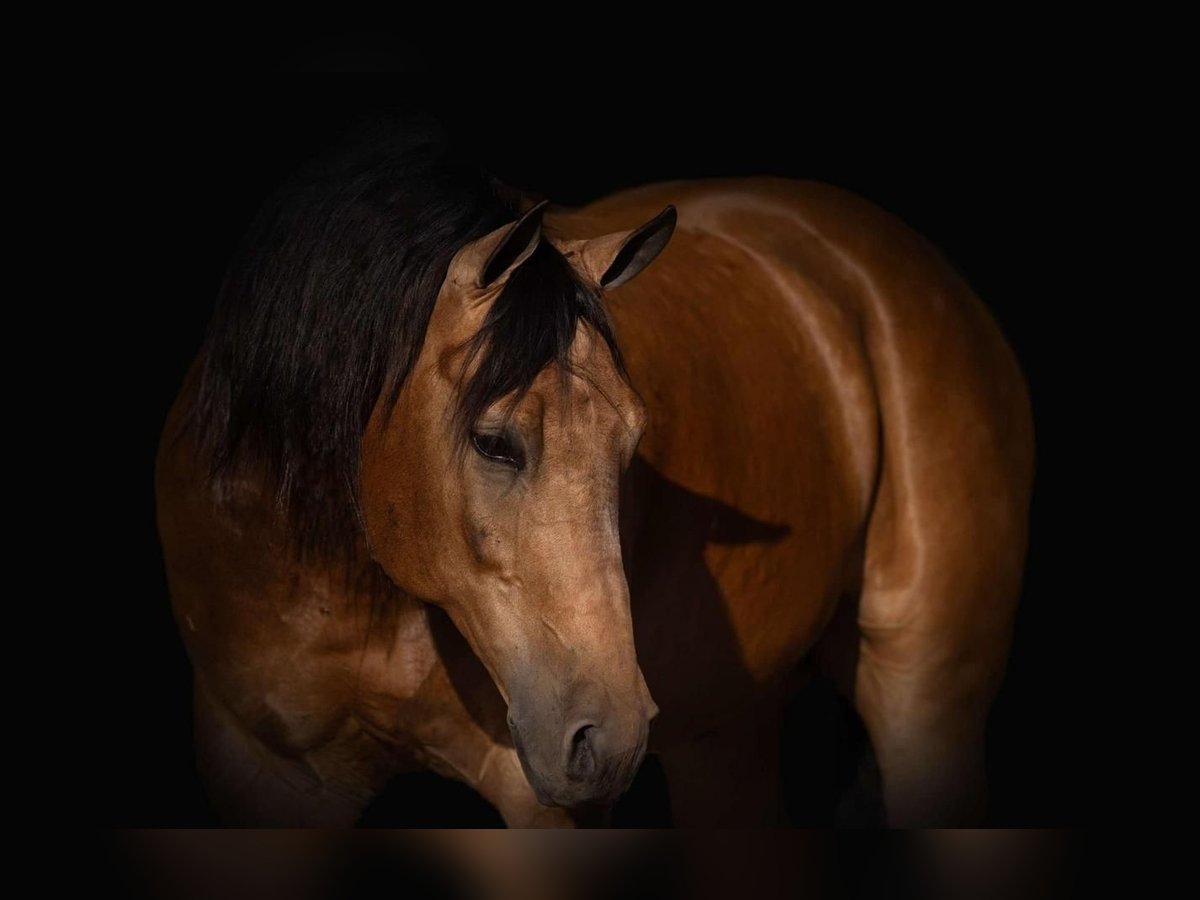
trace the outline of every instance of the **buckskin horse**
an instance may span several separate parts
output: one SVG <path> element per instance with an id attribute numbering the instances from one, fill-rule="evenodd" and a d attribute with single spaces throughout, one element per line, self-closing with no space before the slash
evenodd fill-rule
<path id="1" fill-rule="evenodd" d="M 156 462 L 157 517 L 174 612 L 194 669 L 196 760 L 214 809 L 229 823 L 348 826 L 397 773 L 423 767 L 473 786 L 512 825 L 569 825 L 626 789 L 649 747 L 662 762 L 676 825 L 745 825 L 781 822 L 779 733 L 784 704 L 809 672 L 827 672 L 860 715 L 876 757 L 886 821 L 897 826 L 978 822 L 986 799 L 983 752 L 986 717 L 1004 673 L 1022 576 L 1034 469 L 1029 391 L 1008 344 L 973 290 L 930 242 L 869 201 L 827 184 L 767 177 L 658 183 L 623 191 L 577 209 L 524 202 L 497 187 L 422 119 L 370 126 L 297 172 L 264 206 L 229 266 L 205 340 L 168 417 Z"/>

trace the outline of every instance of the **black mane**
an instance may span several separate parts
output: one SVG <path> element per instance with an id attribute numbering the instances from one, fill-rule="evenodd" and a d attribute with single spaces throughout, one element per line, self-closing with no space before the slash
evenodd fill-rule
<path id="1" fill-rule="evenodd" d="M 198 386 L 188 423 L 215 482 L 247 467 L 268 477 L 290 521 L 297 552 L 330 558 L 351 546 L 359 529 L 357 510 L 359 456 L 363 434 L 376 400 L 386 391 L 392 403 L 418 355 L 435 301 L 452 256 L 462 246 L 516 217 L 496 196 L 485 174 L 458 155 L 439 128 L 425 117 L 402 114 L 375 120 L 302 168 L 267 200 L 236 252 L 224 279 L 201 355 Z M 461 388 L 458 421 L 466 428 L 487 406 L 507 395 L 519 396 L 548 363 L 565 365 L 577 321 L 584 320 L 606 340 L 619 367 L 620 356 L 606 315 L 597 296 L 545 241 L 510 278 L 471 344 L 477 368 Z"/>

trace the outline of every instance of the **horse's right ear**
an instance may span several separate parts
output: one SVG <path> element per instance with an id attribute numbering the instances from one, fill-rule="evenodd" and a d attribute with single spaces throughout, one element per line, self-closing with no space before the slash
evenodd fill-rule
<path id="1" fill-rule="evenodd" d="M 666 246 L 672 235 L 678 218 L 674 205 L 668 205 L 657 216 L 633 231 L 614 233 L 582 242 L 582 264 L 599 289 L 613 289 L 631 280 L 648 266 Z"/>
<path id="2" fill-rule="evenodd" d="M 515 222 L 501 227 L 478 239 L 471 244 L 456 263 L 463 280 L 469 280 L 472 286 L 479 289 L 490 289 L 506 280 L 535 250 L 541 239 L 542 231 L 542 217 L 548 202 L 544 201 L 532 207 Z"/>

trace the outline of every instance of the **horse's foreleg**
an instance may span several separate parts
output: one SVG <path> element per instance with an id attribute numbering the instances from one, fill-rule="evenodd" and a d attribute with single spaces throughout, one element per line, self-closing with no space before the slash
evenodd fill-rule
<path id="1" fill-rule="evenodd" d="M 774 691 L 716 728 L 689 742 L 658 752 L 668 783 L 673 823 L 676 827 L 745 827 L 785 825 L 781 793 L 780 754 L 782 700 Z"/>
<path id="2" fill-rule="evenodd" d="M 198 676 L 194 692 L 195 741 L 197 765 L 209 802 L 220 821 L 232 825 L 295 827 L 352 827 L 378 787 L 363 782 L 360 773 L 345 779 L 333 771 L 341 768 L 337 756 L 352 755 L 360 769 L 367 761 L 375 765 L 383 760 L 367 760 L 366 741 L 352 740 L 306 757 L 286 757 L 273 752 L 247 730 L 226 707 L 207 690 Z"/>

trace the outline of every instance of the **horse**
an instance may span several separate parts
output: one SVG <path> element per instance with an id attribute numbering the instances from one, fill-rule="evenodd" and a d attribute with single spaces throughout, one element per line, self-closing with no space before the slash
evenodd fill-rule
<path id="1" fill-rule="evenodd" d="M 660 182 L 623 190 L 581 207 L 556 206 L 502 189 L 427 120 L 404 118 L 366 127 L 302 168 L 268 199 L 229 264 L 206 335 L 166 419 L 156 461 L 156 516 L 174 614 L 193 669 L 196 763 L 212 806 L 223 821 L 240 824 L 349 826 L 399 772 L 429 770 L 474 788 L 510 826 L 571 826 L 614 803 L 651 751 L 662 764 L 676 826 L 781 824 L 780 729 L 786 702 L 815 672 L 831 679 L 861 718 L 878 766 L 884 822 L 895 826 L 975 824 L 986 814 L 985 722 L 1004 674 L 1022 580 L 1035 456 L 1028 387 L 1010 346 L 982 301 L 935 245 L 871 201 L 831 184 L 769 176 Z"/>

